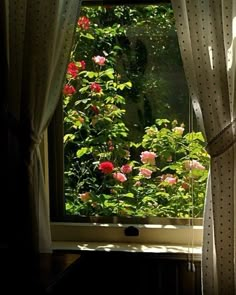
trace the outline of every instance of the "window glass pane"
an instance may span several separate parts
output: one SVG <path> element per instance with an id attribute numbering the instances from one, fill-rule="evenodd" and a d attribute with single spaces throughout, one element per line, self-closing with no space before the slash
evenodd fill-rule
<path id="1" fill-rule="evenodd" d="M 83 7 L 76 31 L 74 44 L 63 90 L 64 130 L 64 162 L 65 206 L 67 215 L 91 216 L 158 217 L 202 217 L 209 158 L 204 147 L 205 143 L 202 133 L 197 129 L 188 98 L 188 91 L 183 69 L 174 22 L 173 12 L 170 3 L 161 5 L 128 5 L 93 7 Z"/>

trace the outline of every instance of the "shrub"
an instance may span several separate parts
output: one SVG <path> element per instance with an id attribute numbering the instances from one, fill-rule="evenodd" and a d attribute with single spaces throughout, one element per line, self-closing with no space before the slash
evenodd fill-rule
<path id="1" fill-rule="evenodd" d="M 176 120 L 156 119 L 154 124 L 146 127 L 143 137 L 135 142 L 130 141 L 130 132 L 124 120 L 127 100 L 124 96 L 128 96 L 133 86 L 132 82 L 121 77 L 116 66 L 116 60 L 121 48 L 115 43 L 115 39 L 124 33 L 124 29 L 118 24 L 102 30 L 90 21 L 89 17 L 83 16 L 79 18 L 75 39 L 75 43 L 68 66 L 65 85 L 63 89 L 64 121 L 65 186 L 66 202 L 66 210 L 68 214 L 106 216 L 118 215 L 123 216 L 136 216 L 187 217 L 191 216 L 198 217 L 202 216 L 209 162 L 209 157 L 204 147 L 204 138 L 200 132 L 190 132 L 186 133 L 184 124 L 179 124 Z M 93 55 L 91 48 L 95 38 L 100 40 L 97 45 L 97 55 Z"/>

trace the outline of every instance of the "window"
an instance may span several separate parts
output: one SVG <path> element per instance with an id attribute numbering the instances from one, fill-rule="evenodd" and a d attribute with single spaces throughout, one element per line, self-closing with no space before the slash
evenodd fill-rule
<path id="1" fill-rule="evenodd" d="M 96 228 L 96 239 L 93 232 L 91 236 L 98 241 L 102 239 L 107 227 L 112 232 L 116 231 L 115 240 L 122 240 L 120 229 L 116 224 L 134 224 L 141 229 L 145 229 L 147 241 L 151 230 L 153 238 L 157 239 L 157 228 L 154 224 L 162 224 L 161 229 L 167 229 L 171 222 L 189 226 L 193 217 L 195 226 L 202 215 L 209 158 L 204 148 L 204 138 L 197 128 L 188 97 L 188 92 L 181 61 L 171 4 L 153 5 L 124 5 L 82 6 L 75 35 L 75 41 L 67 71 L 65 85 L 63 89 L 63 103 L 59 106 L 49 132 L 49 151 L 51 210 L 52 221 L 80 221 L 80 237 L 89 240 L 83 235 L 94 230 L 93 222 L 109 225 L 100 227 L 102 237 Z M 133 235 L 132 231 L 125 236 Z"/>

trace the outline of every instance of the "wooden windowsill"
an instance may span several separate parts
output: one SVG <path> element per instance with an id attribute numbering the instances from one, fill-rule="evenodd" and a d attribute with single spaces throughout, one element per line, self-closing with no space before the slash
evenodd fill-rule
<path id="1" fill-rule="evenodd" d="M 77 251 L 80 253 L 84 251 L 90 251 L 119 252 L 142 253 L 149 253 L 158 254 L 166 256 L 170 256 L 171 258 L 175 258 L 179 259 L 184 258 L 190 255 L 194 256 L 196 260 L 201 260 L 202 247 L 198 246 L 194 246 L 182 245 L 184 246 L 176 245 L 156 245 L 152 244 L 130 243 L 113 243 L 99 242 L 63 241 L 54 241 L 52 245 L 53 250 L 66 251 Z"/>

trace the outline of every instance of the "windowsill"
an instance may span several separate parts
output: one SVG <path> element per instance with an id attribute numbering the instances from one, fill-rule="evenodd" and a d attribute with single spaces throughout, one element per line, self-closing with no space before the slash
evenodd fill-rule
<path id="1" fill-rule="evenodd" d="M 178 258 L 185 257 L 189 255 L 193 255 L 195 260 L 200 260 L 201 258 L 202 249 L 200 246 L 196 246 L 190 247 L 186 245 L 185 246 L 175 245 L 156 245 L 150 244 L 128 243 L 115 243 L 93 242 L 87 242 L 65 241 L 54 241 L 52 244 L 52 250 L 77 251 L 101 251 L 110 252 L 114 251 L 136 253 L 146 253 L 161 254 L 170 255 L 173 259 L 173 256 Z"/>
<path id="2" fill-rule="evenodd" d="M 148 224 L 132 224 L 138 231 L 138 235 L 134 236 L 129 236 L 125 234 L 125 231 L 131 224 L 115 224 L 77 223 L 53 222 L 51 223 L 52 241 L 59 241 L 97 242 L 116 243 L 147 244 L 162 245 L 189 245 L 202 246 L 202 226 L 193 226 L 171 225 L 164 225 L 158 224 L 154 225 Z"/>
<path id="3" fill-rule="evenodd" d="M 91 224 L 52 222 L 51 224 L 52 238 L 53 242 L 52 247 L 53 250 L 91 251 L 107 251 L 105 252 L 115 251 L 145 253 L 175 254 L 186 257 L 186 255 L 192 255 L 196 256 L 196 259 L 200 259 L 202 247 L 202 226 L 158 225 L 134 225 L 139 231 L 138 236 L 126 236 L 123 231 L 130 225 L 120 224 Z"/>

